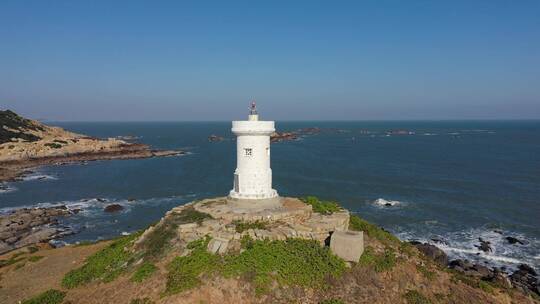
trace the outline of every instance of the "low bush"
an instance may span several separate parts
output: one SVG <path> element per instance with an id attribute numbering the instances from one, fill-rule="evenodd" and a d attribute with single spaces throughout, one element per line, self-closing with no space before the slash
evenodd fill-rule
<path id="1" fill-rule="evenodd" d="M 133 260 L 133 255 L 127 247 L 131 247 L 132 243 L 140 234 L 135 233 L 131 235 L 117 239 L 113 243 L 89 257 L 82 267 L 72 270 L 65 275 L 62 281 L 62 286 L 68 288 L 73 288 L 90 282 L 96 280 L 101 280 L 105 282 L 108 282 L 113 280 L 126 270 L 129 265 Z"/>
<path id="2" fill-rule="evenodd" d="M 328 201 L 323 201 L 314 196 L 308 196 L 300 199 L 303 201 L 303 202 L 312 206 L 314 212 L 324 214 L 331 214 L 339 211 L 343 209 L 336 202 Z"/>
<path id="3" fill-rule="evenodd" d="M 23 301 L 22 304 L 58 304 L 62 303 L 66 294 L 65 292 L 53 289 L 50 289 L 30 299 Z"/>
<path id="4" fill-rule="evenodd" d="M 404 296 L 405 299 L 408 304 L 431 304 L 432 302 L 427 298 L 419 292 L 415 290 L 409 290 Z"/>
<path id="5" fill-rule="evenodd" d="M 158 268 L 153 264 L 149 262 L 144 262 L 143 264 L 139 266 L 132 276 L 131 279 L 132 282 L 141 282 L 145 280 L 151 276 L 156 272 Z"/>
<path id="6" fill-rule="evenodd" d="M 207 245 L 211 238 L 208 237 L 194 241 L 188 244 L 188 248 L 192 250 L 190 254 L 186 256 L 176 257 L 168 266 L 168 270 L 165 294 L 169 295 L 178 293 L 195 287 L 200 284 L 200 276 L 204 273 L 210 273 L 216 270 L 220 264 L 220 257 L 207 251 Z"/>
<path id="7" fill-rule="evenodd" d="M 380 241 L 386 245 L 398 245 L 400 242 L 400 240 L 392 234 L 373 224 L 355 215 L 351 215 L 349 222 L 349 229 L 356 231 L 362 231 L 372 238 L 376 239 Z"/>
<path id="8" fill-rule="evenodd" d="M 258 221 L 252 222 L 236 221 L 232 221 L 235 226 L 236 232 L 241 233 L 247 230 L 252 229 L 260 229 L 265 230 L 267 227 L 267 223 L 262 221 Z"/>
<path id="9" fill-rule="evenodd" d="M 377 272 L 382 272 L 387 271 L 393 268 L 396 264 L 396 259 L 394 251 L 390 248 L 386 248 L 384 252 L 380 254 L 376 254 L 372 247 L 367 246 L 364 252 L 360 258 L 359 264 L 364 266 L 371 267 Z"/>
<path id="10" fill-rule="evenodd" d="M 417 265 L 416 267 L 419 272 L 426 278 L 429 280 L 431 280 L 435 278 L 436 274 L 435 272 L 429 270 L 426 266 L 422 265 Z"/>
<path id="11" fill-rule="evenodd" d="M 58 149 L 62 147 L 62 145 L 57 143 L 45 143 L 44 145 L 51 148 L 56 149 Z"/>
<path id="12" fill-rule="evenodd" d="M 28 261 L 32 262 L 36 262 L 42 259 L 43 258 L 45 257 L 43 256 L 35 255 L 37 256 L 32 256 L 28 258 Z"/>
<path id="13" fill-rule="evenodd" d="M 324 300 L 318 303 L 321 304 L 344 304 L 346 303 L 339 299 L 327 299 L 329 300 Z"/>
<path id="14" fill-rule="evenodd" d="M 154 229 L 145 238 L 142 244 L 144 251 L 144 258 L 152 260 L 161 257 L 168 247 L 171 241 L 176 235 L 176 230 L 178 225 L 196 222 L 200 224 L 205 219 L 213 218 L 209 214 L 203 213 L 196 210 L 192 207 L 186 207 L 179 213 L 174 213 L 167 217 L 164 221 L 157 224 Z"/>
<path id="15" fill-rule="evenodd" d="M 282 241 L 255 240 L 243 239 L 244 251 L 238 255 L 230 255 L 225 257 L 224 271 L 226 275 L 250 276 L 253 281 L 257 293 L 264 293 L 274 280 L 283 285 L 302 286 L 317 288 L 324 286 L 326 277 L 337 277 L 346 270 L 344 261 L 332 254 L 327 247 L 322 247 L 316 240 L 290 239 Z"/>
<path id="16" fill-rule="evenodd" d="M 132 299 L 130 302 L 130 304 L 154 304 L 154 303 L 150 298 L 146 297 L 141 299 L 141 298 Z"/>

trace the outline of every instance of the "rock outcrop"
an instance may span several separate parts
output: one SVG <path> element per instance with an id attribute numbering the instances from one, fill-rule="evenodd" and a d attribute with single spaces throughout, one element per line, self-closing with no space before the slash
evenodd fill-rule
<path id="1" fill-rule="evenodd" d="M 73 233 L 71 229 L 59 226 L 57 218 L 70 215 L 76 212 L 68 209 L 64 206 L 46 208 L 29 208 L 19 209 L 0 216 L 0 254 L 4 253 L 11 250 L 32 244 L 47 241 L 57 237 Z"/>

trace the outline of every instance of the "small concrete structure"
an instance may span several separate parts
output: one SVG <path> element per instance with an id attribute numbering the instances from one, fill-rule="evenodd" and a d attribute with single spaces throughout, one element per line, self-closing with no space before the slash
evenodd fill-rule
<path id="1" fill-rule="evenodd" d="M 234 184 L 233 188 L 230 192 L 229 197 L 236 199 L 246 199 L 255 200 L 276 198 L 278 195 L 277 191 L 272 188 L 272 171 L 270 167 L 270 136 L 275 130 L 274 125 L 274 121 L 259 121 L 257 109 L 254 101 L 251 106 L 250 114 L 247 121 L 232 121 L 232 131 L 237 137 L 237 167 L 234 173 Z"/>
<path id="2" fill-rule="evenodd" d="M 346 261 L 351 262 L 358 262 L 364 250 L 363 233 L 362 231 L 334 231 L 331 236 L 330 244 L 330 248 L 333 253 Z"/>

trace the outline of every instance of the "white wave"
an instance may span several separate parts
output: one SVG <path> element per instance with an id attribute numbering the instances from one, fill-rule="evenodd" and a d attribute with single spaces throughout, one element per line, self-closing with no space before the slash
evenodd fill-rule
<path id="1" fill-rule="evenodd" d="M 540 240 L 515 232 L 503 230 L 502 235 L 499 231 L 495 232 L 492 228 L 481 227 L 481 228 L 470 229 L 461 231 L 444 233 L 440 236 L 426 235 L 426 231 L 410 231 L 413 229 L 402 228 L 396 235 L 403 240 L 414 240 L 435 245 L 447 253 L 450 259 L 467 259 L 476 263 L 483 262 L 488 262 L 490 266 L 495 266 L 499 267 L 504 266 L 510 269 L 515 269 L 520 264 L 528 264 L 534 267 L 540 267 L 540 255 L 537 254 L 540 250 Z M 485 252 L 476 247 L 480 244 L 479 238 L 490 243 L 491 251 Z M 524 245 L 518 244 L 510 244 L 505 237 L 512 236 L 524 241 Z"/>
<path id="2" fill-rule="evenodd" d="M 8 185 L 0 184 L 0 194 L 13 192 L 17 190 L 17 188 L 13 187 Z"/>
<path id="3" fill-rule="evenodd" d="M 39 173 L 32 173 L 32 174 L 24 176 L 21 179 L 24 181 L 43 180 L 57 180 L 57 178 L 53 176 Z"/>
<path id="4" fill-rule="evenodd" d="M 381 207 L 394 207 L 403 205 L 403 203 L 399 201 L 391 200 L 386 200 L 382 198 L 379 198 L 374 201 L 373 202 L 374 205 Z"/>

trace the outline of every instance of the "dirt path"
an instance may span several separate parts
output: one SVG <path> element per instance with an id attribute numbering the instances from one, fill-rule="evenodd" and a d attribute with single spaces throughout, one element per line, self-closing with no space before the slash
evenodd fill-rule
<path id="1" fill-rule="evenodd" d="M 110 242 L 101 242 L 96 244 L 76 247 L 71 246 L 57 249 L 42 249 L 35 253 L 22 255 L 19 257 L 44 256 L 39 261 L 33 262 L 26 260 L 4 267 L 0 268 L 0 303 L 8 304 L 17 303 L 30 297 L 52 288 L 61 289 L 60 283 L 64 275 L 71 269 L 81 266 L 86 258 L 108 244 Z M 2 256 L 0 256 L 0 259 L 7 259 L 18 252 L 24 252 L 25 248 Z"/>

